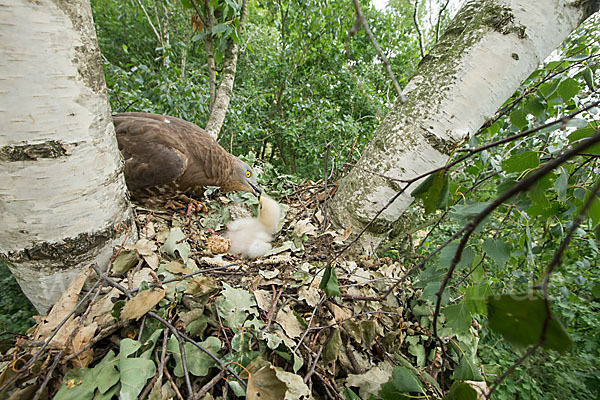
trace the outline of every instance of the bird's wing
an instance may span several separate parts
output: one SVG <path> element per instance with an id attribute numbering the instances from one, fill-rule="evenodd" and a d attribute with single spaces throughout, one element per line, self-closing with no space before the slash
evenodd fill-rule
<path id="1" fill-rule="evenodd" d="M 159 121 L 141 118 L 122 117 L 118 114 L 113 117 L 115 125 L 119 147 L 125 159 L 125 165 L 124 172 L 129 189 L 134 190 L 163 185 L 171 183 L 183 175 L 187 166 L 187 156 L 165 136 Z"/>
<path id="2" fill-rule="evenodd" d="M 259 190 L 255 174 L 247 164 L 226 151 L 205 131 L 193 123 L 174 117 L 144 113 L 123 113 L 113 115 L 119 147 L 127 162 L 131 159 L 130 176 L 126 165 L 126 179 L 131 189 L 131 184 L 140 188 L 168 183 L 176 179 L 179 190 L 184 191 L 190 188 L 209 185 L 219 186 L 225 191 L 243 190 L 258 194 Z"/>

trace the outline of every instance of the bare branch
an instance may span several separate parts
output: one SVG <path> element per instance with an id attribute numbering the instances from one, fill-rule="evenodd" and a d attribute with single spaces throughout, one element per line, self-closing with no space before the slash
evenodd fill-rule
<path id="1" fill-rule="evenodd" d="M 369 26 L 367 21 L 362 14 L 359 2 L 358 0 L 353 0 L 354 5 L 357 17 L 356 23 L 350 31 L 350 36 L 357 32 L 357 27 L 361 25 L 367 34 L 370 40 L 377 52 L 385 68 L 388 75 L 391 80 L 401 102 L 405 104 L 408 100 L 406 96 L 404 95 L 400 86 L 396 79 L 394 74 L 391 68 L 389 61 L 378 44 Z"/>
<path id="2" fill-rule="evenodd" d="M 424 56 L 424 50 L 423 46 L 422 35 L 419 27 L 418 20 L 417 11 L 418 13 L 418 0 L 415 0 L 414 10 L 413 15 L 413 21 L 417 32 L 419 48 L 420 50 L 420 55 L 422 59 Z"/>
<path id="3" fill-rule="evenodd" d="M 450 0 L 447 0 L 445 4 L 440 10 L 438 14 L 437 22 L 436 25 L 435 40 L 437 43 L 439 39 L 440 23 L 441 25 L 442 15 L 444 11 L 445 11 L 449 4 Z"/>
<path id="4" fill-rule="evenodd" d="M 162 37 L 157 30 L 154 25 L 146 10 L 141 1 L 142 0 L 137 0 L 137 2 L 140 6 L 146 18 L 154 33 L 161 45 L 164 50 L 164 45 Z"/>

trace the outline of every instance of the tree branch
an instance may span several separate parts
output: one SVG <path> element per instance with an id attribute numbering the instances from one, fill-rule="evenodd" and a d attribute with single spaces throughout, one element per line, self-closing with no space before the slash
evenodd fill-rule
<path id="1" fill-rule="evenodd" d="M 403 93 L 401 88 L 395 77 L 390 65 L 389 61 L 378 44 L 369 26 L 367 21 L 362 14 L 359 2 L 358 0 L 353 0 L 354 5 L 357 17 L 355 24 L 349 33 L 353 36 L 357 31 L 357 26 L 362 25 L 383 64 L 388 75 L 391 80 L 399 98 L 402 103 L 406 103 L 408 99 Z"/>

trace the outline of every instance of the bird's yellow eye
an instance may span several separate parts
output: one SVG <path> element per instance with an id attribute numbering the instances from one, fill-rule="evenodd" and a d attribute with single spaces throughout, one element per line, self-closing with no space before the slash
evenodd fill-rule
<path id="1" fill-rule="evenodd" d="M 251 176 L 251 171 L 247 170 L 245 176 L 246 174 L 246 178 L 250 178 Z"/>

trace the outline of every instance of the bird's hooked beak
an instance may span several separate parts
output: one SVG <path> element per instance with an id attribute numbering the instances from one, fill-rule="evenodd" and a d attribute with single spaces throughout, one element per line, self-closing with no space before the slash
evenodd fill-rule
<path id="1" fill-rule="evenodd" d="M 261 196 L 262 191 L 259 186 L 255 185 L 250 182 L 247 183 L 251 186 L 252 190 L 253 188 L 253 193 L 259 200 L 260 202 Z"/>

